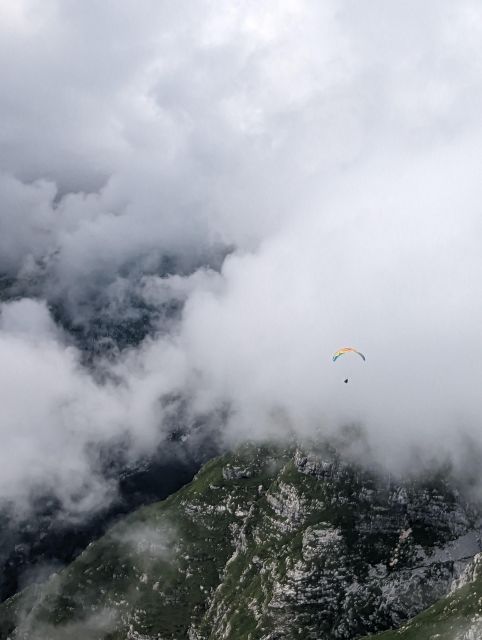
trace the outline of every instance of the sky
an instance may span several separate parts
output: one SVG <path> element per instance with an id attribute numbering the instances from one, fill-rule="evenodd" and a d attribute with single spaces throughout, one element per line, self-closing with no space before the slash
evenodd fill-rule
<path id="1" fill-rule="evenodd" d="M 0 305 L 0 498 L 24 505 L 38 486 L 55 493 L 69 513 L 90 512 L 109 501 L 116 490 L 99 474 L 92 451 L 127 438 L 133 460 L 160 446 L 167 433 L 166 398 L 184 397 L 193 416 L 208 416 L 227 408 L 227 419 L 216 437 L 229 446 L 247 438 L 321 437 L 353 423 L 362 425 L 377 459 L 388 466 L 410 464 L 415 449 L 437 459 L 450 454 L 462 467 L 466 443 L 482 447 L 481 233 L 482 229 L 482 8 L 476 0 L 385 3 L 381 0 L 273 0 L 220 3 L 204 0 L 153 1 L 0 0 L 0 272 L 4 283 L 16 286 Z M 133 343 L 88 360 L 57 312 L 60 307 L 70 327 L 95 329 L 101 320 L 116 323 L 139 318 L 139 308 L 148 309 L 149 330 Z M 366 354 L 366 362 L 348 355 L 332 363 L 331 354 L 342 346 L 355 346 Z"/>

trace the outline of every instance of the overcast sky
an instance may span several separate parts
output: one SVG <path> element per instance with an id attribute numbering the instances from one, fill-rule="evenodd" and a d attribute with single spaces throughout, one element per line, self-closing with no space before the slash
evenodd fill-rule
<path id="1" fill-rule="evenodd" d="M 482 446 L 482 250 L 482 7 L 477 0 L 444 1 L 273 0 L 237 2 L 187 1 L 0 0 L 0 272 L 22 282 L 42 280 L 41 296 L 5 302 L 0 312 L 0 497 L 19 498 L 41 483 L 56 490 L 68 509 L 91 509 L 111 496 L 112 488 L 95 475 L 86 446 L 129 434 L 135 456 L 162 440 L 162 395 L 176 392 L 188 397 L 195 414 L 230 405 L 231 416 L 223 434 L 228 442 L 244 437 L 333 431 L 350 422 L 362 423 L 383 460 L 409 459 L 415 445 L 441 458 L 467 434 Z M 144 342 L 102 365 L 110 374 L 104 382 L 85 364 L 69 336 L 54 321 L 47 301 L 61 298 L 79 322 L 96 322 L 85 303 L 99 291 L 113 316 L 127 314 L 131 291 L 153 308 L 173 299 L 185 303 L 182 317 L 168 332 L 160 325 Z M 160 277 L 155 268 L 166 254 L 178 256 L 179 273 Z M 366 354 L 366 362 L 347 356 L 332 364 L 331 353 L 342 346 L 355 346 Z M 230 252 L 219 271 L 208 266 L 221 246 Z"/>

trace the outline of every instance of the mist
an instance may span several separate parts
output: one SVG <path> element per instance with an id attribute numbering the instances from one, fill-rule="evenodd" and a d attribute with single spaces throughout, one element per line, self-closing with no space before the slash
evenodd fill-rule
<path id="1" fill-rule="evenodd" d="M 68 513 L 91 512 L 113 499 L 117 488 L 99 473 L 94 450 L 124 441 L 133 461 L 161 447 L 173 429 L 172 398 L 182 398 L 190 423 L 216 415 L 212 435 L 222 448 L 247 439 L 314 437 L 336 433 L 348 424 L 361 424 L 380 464 L 409 465 L 414 449 L 440 461 L 450 455 L 459 462 L 467 438 L 480 447 L 482 356 L 480 281 L 482 97 L 482 10 L 476 1 L 414 3 L 290 1 L 220 5 L 183 0 L 171 6 L 151 1 L 119 3 L 0 1 L 0 285 L 0 434 L 0 498 L 24 504 L 39 485 L 56 494 Z M 342 346 L 353 346 L 366 353 L 366 362 L 345 356 L 333 364 L 331 354 Z"/>

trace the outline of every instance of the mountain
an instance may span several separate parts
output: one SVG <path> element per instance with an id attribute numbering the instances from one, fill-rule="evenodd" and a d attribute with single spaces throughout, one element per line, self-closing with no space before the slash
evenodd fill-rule
<path id="1" fill-rule="evenodd" d="M 400 626 L 444 597 L 479 550 L 479 514 L 455 487 L 446 470 L 433 471 L 424 478 L 397 479 L 366 469 L 329 445 L 285 447 L 247 445 L 207 463 L 191 483 L 163 501 L 142 508 L 124 518 L 62 571 L 52 575 L 44 585 L 33 585 L 4 603 L 0 609 L 0 639 L 23 640 L 95 640 L 181 640 L 202 640 L 353 639 Z"/>

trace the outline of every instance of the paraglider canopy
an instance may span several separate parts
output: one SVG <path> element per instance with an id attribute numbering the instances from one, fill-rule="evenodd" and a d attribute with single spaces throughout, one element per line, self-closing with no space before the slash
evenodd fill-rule
<path id="1" fill-rule="evenodd" d="M 350 352 L 355 353 L 361 357 L 365 362 L 366 358 L 361 352 L 360 352 L 353 348 L 349 347 L 345 347 L 340 349 L 333 354 L 333 362 L 334 362 L 341 356 L 345 354 Z"/>

